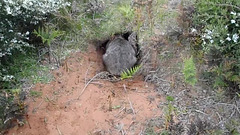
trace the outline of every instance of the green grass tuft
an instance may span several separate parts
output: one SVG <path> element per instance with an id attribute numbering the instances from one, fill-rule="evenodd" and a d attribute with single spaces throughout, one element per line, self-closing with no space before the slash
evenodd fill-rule
<path id="1" fill-rule="evenodd" d="M 197 83 L 196 73 L 196 69 L 195 64 L 193 60 L 193 57 L 189 57 L 191 58 L 184 59 L 184 68 L 182 72 L 183 72 L 184 76 L 185 82 L 193 86 Z"/>

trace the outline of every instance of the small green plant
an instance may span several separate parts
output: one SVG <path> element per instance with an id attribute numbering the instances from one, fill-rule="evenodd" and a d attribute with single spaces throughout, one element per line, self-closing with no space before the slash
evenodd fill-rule
<path id="1" fill-rule="evenodd" d="M 171 96 L 167 96 L 166 99 L 168 102 L 173 101 L 174 101 L 174 98 Z"/>
<path id="2" fill-rule="evenodd" d="M 119 9 L 120 13 L 124 16 L 126 20 L 131 21 L 133 20 L 134 16 L 134 12 L 133 8 L 129 5 L 122 5 L 124 6 L 120 6 Z"/>
<path id="3" fill-rule="evenodd" d="M 38 97 L 42 96 L 42 92 L 34 91 L 30 91 L 30 96 L 33 97 L 37 98 Z"/>
<path id="4" fill-rule="evenodd" d="M 164 130 L 162 131 L 161 131 L 160 135 L 171 135 L 168 130 Z"/>
<path id="5" fill-rule="evenodd" d="M 157 135 L 157 134 L 152 127 L 150 127 L 146 129 L 145 132 L 146 135 Z"/>
<path id="6" fill-rule="evenodd" d="M 122 72 L 121 74 L 121 78 L 122 80 L 125 79 L 132 78 L 134 74 L 136 74 L 139 70 L 141 68 L 140 64 L 139 66 L 132 67 L 131 69 L 127 69 L 127 70 Z"/>
<path id="7" fill-rule="evenodd" d="M 164 111 L 165 126 L 165 130 L 168 130 L 170 124 L 172 120 L 174 109 L 175 111 L 175 108 L 172 104 L 171 102 L 175 100 L 174 99 L 172 96 L 167 96 L 166 98 L 167 102 L 167 106 L 163 109 Z"/>
<path id="8" fill-rule="evenodd" d="M 193 60 L 193 59 L 192 55 L 190 58 L 184 59 L 184 68 L 182 72 L 183 72 L 184 76 L 185 82 L 193 86 L 195 85 L 197 81 L 196 74 L 196 69 L 195 64 Z"/>
<path id="9" fill-rule="evenodd" d="M 44 31 L 44 29 L 39 27 L 37 31 L 35 30 L 34 29 L 34 34 L 35 34 L 42 39 L 42 42 L 48 44 L 46 45 L 50 46 L 51 42 L 57 38 L 58 37 L 62 36 L 64 33 L 64 32 L 57 30 L 49 30 L 48 26 Z"/>

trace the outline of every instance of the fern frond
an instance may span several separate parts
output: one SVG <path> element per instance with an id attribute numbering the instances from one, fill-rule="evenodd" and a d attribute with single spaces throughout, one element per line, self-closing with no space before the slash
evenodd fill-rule
<path id="1" fill-rule="evenodd" d="M 136 74 L 140 68 L 142 66 L 138 65 L 140 66 L 136 66 L 126 70 L 121 73 L 121 79 L 124 80 L 122 79 L 132 78 L 134 74 Z"/>
<path id="2" fill-rule="evenodd" d="M 41 38 L 43 43 L 47 43 L 47 45 L 50 45 L 53 40 L 55 40 L 55 38 L 56 38 L 63 35 L 64 33 L 63 31 L 55 30 L 49 30 L 49 28 L 46 28 L 44 31 L 44 29 L 39 27 L 38 30 L 34 30 L 34 32 L 32 33 L 36 34 L 36 36 Z"/>

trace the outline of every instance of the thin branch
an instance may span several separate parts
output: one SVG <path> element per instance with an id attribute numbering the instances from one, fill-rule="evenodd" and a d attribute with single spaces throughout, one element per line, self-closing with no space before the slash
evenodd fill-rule
<path id="1" fill-rule="evenodd" d="M 84 92 L 87 87 L 97 76 L 101 74 L 101 72 L 97 74 L 91 79 L 90 79 L 82 90 L 80 94 L 77 99 L 78 101 L 80 98 L 80 97 Z"/>
<path id="2" fill-rule="evenodd" d="M 125 93 L 127 93 L 126 86 L 124 83 L 123 86 Z"/>
<path id="3" fill-rule="evenodd" d="M 126 109 L 125 105 L 116 115 L 113 116 L 116 117 L 125 109 Z"/>
<path id="4" fill-rule="evenodd" d="M 32 110 L 33 113 L 36 112 L 39 107 L 40 107 L 44 100 L 42 100 L 39 105 Z"/>
<path id="5" fill-rule="evenodd" d="M 58 130 L 59 135 L 62 135 L 61 131 L 59 130 L 58 126 L 56 126 L 57 132 Z"/>
<path id="6" fill-rule="evenodd" d="M 128 96 L 128 100 L 131 108 L 133 112 L 133 114 L 136 114 L 132 104 L 130 100 L 129 101 L 129 97 Z"/>

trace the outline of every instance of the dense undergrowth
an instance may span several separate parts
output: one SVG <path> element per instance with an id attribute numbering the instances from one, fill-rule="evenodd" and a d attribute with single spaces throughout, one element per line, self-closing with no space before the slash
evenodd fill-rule
<path id="1" fill-rule="evenodd" d="M 230 88 L 231 93 L 240 92 L 240 38 L 239 40 L 240 32 L 240 10 L 239 6 L 240 2 L 237 0 L 201 0 L 196 2 L 196 11 L 194 15 L 192 24 L 194 28 L 192 30 L 198 37 L 194 38 L 195 42 L 193 46 L 196 56 L 199 61 L 205 61 L 209 66 L 206 71 L 208 75 L 212 76 L 214 79 L 213 85 L 215 88 L 220 87 Z"/>
<path id="2" fill-rule="evenodd" d="M 160 33 L 155 31 L 161 29 L 161 35 L 170 35 L 169 29 L 178 31 L 175 26 L 178 26 L 176 19 L 180 14 L 177 10 L 170 10 L 166 8 L 169 0 L 159 0 L 143 2 L 133 2 L 129 0 L 117 1 L 106 0 L 106 1 L 99 0 L 79 1 L 71 0 L 67 1 L 61 0 L 54 1 L 48 0 L 37 1 L 33 0 L 14 1 L 10 0 L 4 0 L 0 2 L 0 66 L 0 129 L 7 128 L 13 120 L 20 120 L 19 125 L 26 111 L 26 107 L 23 101 L 28 90 L 25 90 L 33 84 L 40 82 L 46 83 L 52 78 L 48 71 L 61 65 L 61 60 L 65 58 L 74 50 L 83 50 L 87 47 L 88 41 L 97 40 L 105 40 L 111 38 L 114 34 L 134 31 L 138 33 L 138 41 L 141 49 L 146 45 L 150 45 L 155 33 Z M 196 8 L 192 18 L 188 18 L 191 22 L 193 38 L 192 51 L 193 57 L 186 59 L 183 71 L 185 77 L 185 81 L 193 86 L 196 84 L 196 68 L 193 62 L 195 60 L 201 65 L 209 65 L 204 74 L 208 75 L 207 79 L 214 78 L 214 88 L 223 87 L 227 89 L 231 89 L 234 94 L 239 93 L 240 85 L 240 25 L 240 7 L 235 5 L 240 5 L 239 0 L 197 0 L 192 6 Z M 140 68 L 145 68 L 143 64 Z"/>
<path id="3" fill-rule="evenodd" d="M 13 121 L 18 121 L 14 124 L 22 125 L 23 121 L 22 120 L 26 112 L 26 107 L 23 100 L 31 88 L 32 84 L 40 82 L 45 83 L 51 79 L 51 76 L 48 71 L 61 65 L 61 60 L 65 58 L 74 50 L 84 50 L 90 40 L 105 40 L 117 33 L 123 33 L 129 31 L 140 31 L 141 27 L 144 23 L 143 16 L 144 12 L 138 8 L 138 20 L 136 19 L 135 11 L 132 6 L 130 1 L 126 0 L 113 2 L 112 1 L 92 0 L 89 1 L 61 0 L 54 1 L 50 0 L 34 1 L 36 0 L 11 1 L 4 0 L 0 2 L 0 15 L 1 19 L 0 24 L 0 68 L 0 106 L 0 128 L 3 129 L 10 127 Z M 136 28 L 135 23 L 139 23 Z"/>
<path id="4" fill-rule="evenodd" d="M 23 101 L 27 92 L 23 90 L 23 87 L 26 88 L 28 83 L 32 83 L 41 82 L 47 81 L 49 76 L 40 75 L 39 73 L 47 70 L 45 67 L 40 65 L 39 61 L 38 52 L 39 52 L 38 48 L 43 45 L 39 41 L 33 33 L 33 30 L 43 26 L 48 20 L 52 14 L 58 12 L 58 9 L 65 8 L 71 4 L 62 0 L 52 1 L 43 0 L 43 1 L 26 0 L 21 1 L 4 0 L 0 2 L 0 18 L 1 16 L 0 25 L 0 107 L 0 130 L 11 126 L 12 121 L 18 121 L 17 123 L 21 125 L 22 119 L 25 113 L 26 107 Z"/>

